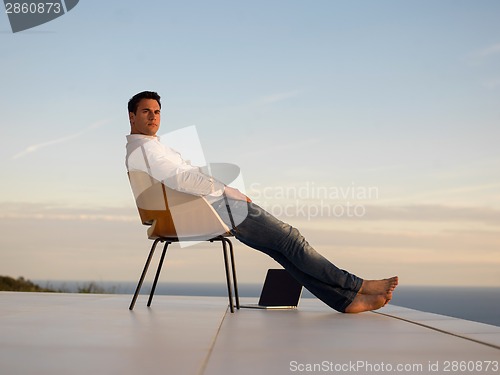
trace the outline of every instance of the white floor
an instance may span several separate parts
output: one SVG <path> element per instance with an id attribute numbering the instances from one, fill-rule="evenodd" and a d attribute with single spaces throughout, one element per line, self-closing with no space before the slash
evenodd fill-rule
<path id="1" fill-rule="evenodd" d="M 270 311 L 242 309 L 233 314 L 228 311 L 226 298 L 202 297 L 155 296 L 152 307 L 145 307 L 145 297 L 141 295 L 133 312 L 127 310 L 131 295 L 103 295 L 16 293 L 0 292 L 0 375 L 138 374 L 210 375 L 237 374 L 343 373 L 347 374 L 384 373 L 413 374 L 460 373 L 453 366 L 468 366 L 467 374 L 500 374 L 500 353 L 500 327 L 478 323 L 392 306 L 374 312 L 352 315 L 336 313 L 315 299 L 302 299 L 299 309 L 292 311 Z"/>

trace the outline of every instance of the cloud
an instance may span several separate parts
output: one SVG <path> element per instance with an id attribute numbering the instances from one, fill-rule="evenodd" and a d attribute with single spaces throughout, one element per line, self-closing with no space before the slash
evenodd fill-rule
<path id="1" fill-rule="evenodd" d="M 14 160 L 39 150 L 56 144 L 65 143 L 79 137 L 84 134 L 90 131 L 98 128 L 110 122 L 110 120 L 102 120 L 96 122 L 92 124 L 86 128 L 76 133 L 59 138 L 48 141 L 35 144 L 29 146 L 22 151 L 14 155 L 12 158 Z"/>
<path id="2" fill-rule="evenodd" d="M 128 207 L 120 208 L 112 207 L 91 209 L 87 208 L 77 208 L 36 203 L 11 202 L 13 203 L 0 203 L 0 220 L 9 220 L 13 219 L 30 220 L 40 220 L 44 221 L 48 220 L 63 221 L 96 221 L 119 222 L 139 222 L 138 215 L 135 207 Z"/>
<path id="3" fill-rule="evenodd" d="M 251 150 L 242 154 L 244 158 L 251 158 L 262 157 L 270 153 L 274 155 L 287 151 L 295 151 L 302 148 L 307 149 L 308 147 L 312 148 L 317 146 L 322 140 L 318 138 L 304 138 L 299 141 L 295 142 L 281 142 L 280 141 L 278 145 L 273 139 L 266 140 L 270 143 L 265 143 L 265 140 L 262 140 L 259 150 Z"/>
<path id="4" fill-rule="evenodd" d="M 500 78 L 495 78 L 497 79 L 491 79 L 487 81 L 483 82 L 483 86 L 488 88 L 493 89 L 500 86 Z"/>
<path id="5" fill-rule="evenodd" d="M 333 229 L 329 230 L 309 228 L 306 233 L 315 246 L 327 246 L 338 249 L 364 249 L 368 255 L 374 253 L 391 255 L 395 256 L 404 254 L 404 258 L 410 258 L 412 262 L 425 261 L 450 261 L 450 255 L 453 255 L 453 260 L 457 262 L 465 259 L 494 264 L 500 264 L 500 258 L 498 250 L 500 244 L 500 240 L 496 232 L 492 231 L 476 230 L 465 231 L 457 230 L 443 230 L 439 231 L 423 230 L 408 231 L 386 227 L 387 228 L 374 230 L 358 228 L 354 230 L 341 230 Z M 422 259 L 422 250 L 427 250 L 427 259 Z"/>
<path id="6" fill-rule="evenodd" d="M 442 205 L 430 205 L 398 206 L 400 207 L 390 206 L 366 206 L 366 216 L 362 218 L 368 220 L 409 221 L 434 222 L 474 222 L 493 225 L 500 225 L 500 210 L 488 207 L 453 207 Z"/>
<path id="7" fill-rule="evenodd" d="M 486 60 L 491 58 L 497 55 L 500 55 L 500 43 L 496 43 L 498 44 L 493 44 L 487 47 L 474 51 L 467 56 L 467 60 L 472 64 L 479 64 Z"/>
<path id="8" fill-rule="evenodd" d="M 429 224 L 429 223 L 468 224 L 472 223 L 497 227 L 500 223 L 500 210 L 489 207 L 457 207 L 433 204 L 390 206 L 365 204 L 363 200 L 345 201 L 325 198 L 312 200 L 292 199 L 272 199 L 264 194 L 272 194 L 268 191 L 264 193 L 262 201 L 255 199 L 258 204 L 267 211 L 285 221 L 293 219 L 303 220 L 318 223 L 339 220 L 366 222 L 396 223 L 411 222 Z"/>
<path id="9" fill-rule="evenodd" d="M 273 95 L 264 96 L 258 99 L 257 102 L 260 105 L 266 105 L 283 101 L 288 99 L 299 95 L 301 91 L 297 90 L 292 90 L 294 91 L 290 91 L 272 94 Z"/>
<path id="10" fill-rule="evenodd" d="M 476 52 L 476 56 L 482 58 L 488 58 L 495 55 L 500 54 L 500 43 L 498 43 L 482 49 Z"/>

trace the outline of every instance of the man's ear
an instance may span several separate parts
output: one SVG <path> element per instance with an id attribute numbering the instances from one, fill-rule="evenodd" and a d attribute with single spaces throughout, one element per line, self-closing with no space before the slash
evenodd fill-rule
<path id="1" fill-rule="evenodd" d="M 133 112 L 129 112 L 129 120 L 131 125 L 133 125 L 133 124 L 135 121 L 135 114 Z"/>

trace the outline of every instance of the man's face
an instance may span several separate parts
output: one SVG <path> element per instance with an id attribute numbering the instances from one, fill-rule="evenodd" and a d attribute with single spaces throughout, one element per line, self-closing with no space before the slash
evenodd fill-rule
<path id="1" fill-rule="evenodd" d="M 136 113 L 129 112 L 129 116 L 131 127 L 131 134 L 140 134 L 152 136 L 156 135 L 160 125 L 160 107 L 158 103 L 155 99 L 142 99 L 139 103 L 137 108 Z"/>

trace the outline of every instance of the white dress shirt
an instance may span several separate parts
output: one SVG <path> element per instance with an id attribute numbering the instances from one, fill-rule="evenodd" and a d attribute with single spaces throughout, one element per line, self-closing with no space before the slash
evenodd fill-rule
<path id="1" fill-rule="evenodd" d="M 127 135 L 127 143 L 126 148 L 127 152 L 126 161 L 127 170 L 132 171 L 137 170 L 146 172 L 155 179 L 163 183 L 170 188 L 183 192 L 204 197 L 211 203 L 221 198 L 225 185 L 221 182 L 202 172 L 199 167 L 193 166 L 184 160 L 178 152 L 161 143 L 158 136 L 150 136 L 139 134 Z"/>

